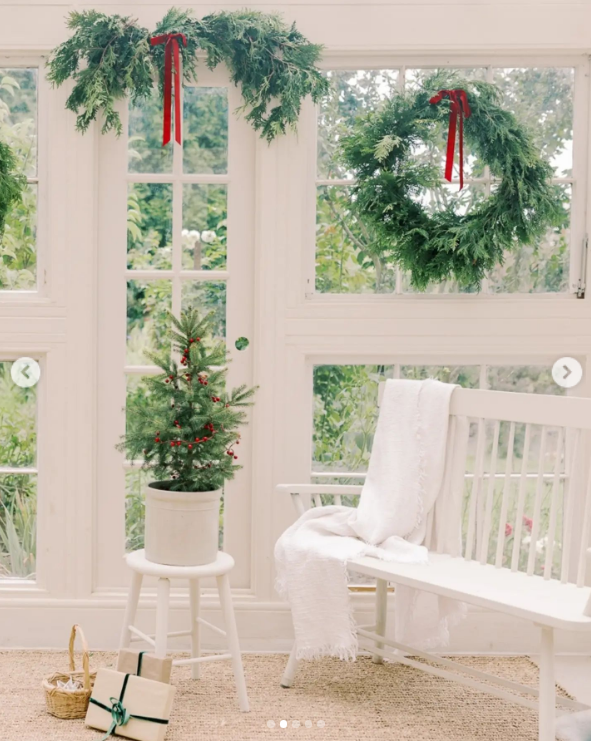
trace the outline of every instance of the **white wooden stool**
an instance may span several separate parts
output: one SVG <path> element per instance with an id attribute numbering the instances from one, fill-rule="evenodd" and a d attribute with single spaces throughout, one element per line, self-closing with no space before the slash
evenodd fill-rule
<path id="1" fill-rule="evenodd" d="M 219 551 L 215 562 L 206 565 L 186 567 L 157 564 L 147 560 L 142 549 L 126 555 L 126 561 L 133 573 L 124 619 L 120 643 L 120 648 L 127 648 L 133 640 L 145 641 L 154 647 L 155 656 L 166 657 L 168 637 L 191 636 L 191 658 L 172 661 L 174 665 L 192 664 L 192 677 L 197 680 L 200 675 L 200 664 L 204 662 L 231 659 L 234 673 L 240 708 L 244 712 L 250 711 L 228 575 L 234 565 L 234 560 L 229 554 Z M 170 585 L 170 579 L 185 579 L 189 582 L 191 629 L 168 633 L 168 620 Z M 158 577 L 157 590 L 156 631 L 154 636 L 146 635 L 134 625 L 144 575 Z M 222 630 L 200 617 L 200 579 L 215 576 L 226 630 Z M 200 625 L 205 626 L 227 638 L 229 653 L 201 656 L 200 641 Z"/>

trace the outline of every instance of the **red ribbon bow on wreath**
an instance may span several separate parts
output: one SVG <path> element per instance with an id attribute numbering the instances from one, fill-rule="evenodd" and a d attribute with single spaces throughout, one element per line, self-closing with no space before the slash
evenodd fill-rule
<path id="1" fill-rule="evenodd" d="M 459 161 L 460 183 L 460 191 L 463 187 L 463 125 L 464 117 L 468 118 L 471 114 L 471 110 L 469 106 L 467 96 L 465 91 L 461 89 L 455 89 L 451 90 L 441 90 L 428 101 L 432 104 L 437 104 L 445 97 L 450 98 L 450 113 L 448 133 L 446 162 L 445 175 L 445 179 L 450 182 L 452 181 L 453 164 L 454 159 L 456 135 L 457 123 L 459 117 Z"/>
<path id="2" fill-rule="evenodd" d="M 165 43 L 164 90 L 163 143 L 163 147 L 171 141 L 172 79 L 173 73 L 172 64 L 174 55 L 175 99 L 175 140 L 181 145 L 181 129 L 182 125 L 181 102 L 181 63 L 178 39 L 182 41 L 183 45 L 187 47 L 187 41 L 185 35 L 181 33 L 171 33 L 153 37 L 149 40 L 152 46 Z"/>

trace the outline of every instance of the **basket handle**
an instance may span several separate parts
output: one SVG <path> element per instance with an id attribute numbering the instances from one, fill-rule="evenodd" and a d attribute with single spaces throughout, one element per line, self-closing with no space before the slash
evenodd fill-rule
<path id="1" fill-rule="evenodd" d="M 89 649 L 83 630 L 79 625 L 75 624 L 72 628 L 69 643 L 69 657 L 70 671 L 75 672 L 74 645 L 77 632 L 80 637 L 83 651 L 82 656 L 82 663 L 84 675 L 83 686 L 85 690 L 90 690 L 89 654 Z"/>

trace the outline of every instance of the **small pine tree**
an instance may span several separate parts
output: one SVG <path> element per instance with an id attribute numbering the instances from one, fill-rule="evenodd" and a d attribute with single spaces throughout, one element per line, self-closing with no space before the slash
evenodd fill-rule
<path id="1" fill-rule="evenodd" d="M 172 347 L 181 357 L 179 364 L 173 357 L 153 354 L 149 357 L 162 369 L 162 373 L 147 380 L 148 394 L 142 399 L 134 399 L 127 409 L 127 431 L 118 447 L 132 460 L 143 459 L 143 467 L 151 471 L 160 488 L 177 491 L 210 491 L 220 489 L 226 480 L 232 479 L 241 466 L 234 462 L 238 457 L 236 448 L 240 443 L 239 427 L 246 422 L 245 408 L 256 390 L 243 385 L 230 391 L 225 390 L 227 356 L 225 344 L 207 339 L 211 332 L 211 317 L 201 318 L 198 312 L 193 309 L 182 313 L 180 320 L 170 314 L 171 323 L 170 338 Z"/>

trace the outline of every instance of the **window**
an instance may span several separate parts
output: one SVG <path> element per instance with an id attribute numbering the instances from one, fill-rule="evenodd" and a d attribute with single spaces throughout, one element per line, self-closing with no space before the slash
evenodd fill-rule
<path id="1" fill-rule="evenodd" d="M 408 66 L 394 69 L 331 70 L 327 72 L 331 85 L 331 92 L 321 105 L 318 112 L 315 289 L 316 293 L 349 294 L 371 293 L 406 294 L 413 292 L 407 276 L 377 253 L 372 255 L 372 237 L 369 227 L 351 214 L 351 176 L 338 161 L 338 142 L 358 115 L 376 108 L 385 99 L 403 92 L 416 90 L 434 68 Z M 551 229 L 536 245 L 523 245 L 506 257 L 504 264 L 491 272 L 480 288 L 483 294 L 514 293 L 573 293 L 577 288 L 581 265 L 579 259 L 583 228 L 571 229 L 571 219 L 575 213 L 581 221 L 584 213 L 585 191 L 582 174 L 575 178 L 573 167 L 573 139 L 575 68 L 571 66 L 513 67 L 490 64 L 452 69 L 466 78 L 494 82 L 502 92 L 504 105 L 531 129 L 537 144 L 554 169 L 554 181 L 563 193 L 564 219 L 560 227 Z M 458 193 L 457 166 L 454 175 L 456 181 L 450 185 L 443 180 L 440 188 L 420 197 L 427 210 L 438 210 L 452 204 L 459 214 L 487 196 L 496 188 L 488 168 L 467 149 L 465 160 L 466 187 Z M 436 145 L 418 146 L 414 156 L 444 168 L 446 131 L 442 130 Z M 458 287 L 451 283 L 430 286 L 430 293 L 458 293 Z"/>
<path id="2" fill-rule="evenodd" d="M 37 457 L 37 387 L 22 388 L 15 384 L 11 376 L 12 361 L 0 361 L 0 579 L 8 578 L 34 579 L 36 570 Z"/>
<path id="3" fill-rule="evenodd" d="M 111 509 L 98 530 L 108 532 L 108 518 L 115 518 L 120 522 L 107 538 L 110 552 L 100 559 L 98 580 L 101 585 L 113 585 L 126 576 L 121 567 L 119 553 L 143 547 L 144 521 L 144 490 L 151 477 L 134 461 L 124 462 L 120 453 L 112 453 L 125 424 L 114 397 L 124 399 L 146 395 L 145 378 L 158 372 L 149 355 L 162 352 L 169 323 L 167 312 L 179 313 L 190 306 L 213 316 L 215 336 L 227 342 L 232 361 L 228 378 L 231 386 L 251 381 L 251 353 L 237 353 L 233 347 L 238 336 L 252 336 L 252 202 L 245 192 L 252 192 L 254 134 L 248 125 L 228 112 L 237 106 L 237 94 L 221 73 L 200 73 L 198 85 L 183 88 L 183 147 L 174 144 L 162 148 L 162 103 L 157 91 L 151 99 L 129 110 L 127 118 L 128 135 L 123 142 L 104 142 L 104 149 L 112 156 L 113 170 L 105 173 L 106 213 L 114 209 L 120 217 L 105 230 L 104 275 L 122 266 L 126 280 L 103 287 L 101 322 L 104 332 L 104 372 L 113 382 L 104 391 L 105 417 L 112 421 L 100 437 L 101 454 L 115 470 L 99 472 L 99 491 L 108 493 Z M 250 535 L 241 531 L 241 525 L 250 518 L 248 474 L 239 476 L 225 487 L 220 525 L 220 542 L 232 552 L 245 552 L 240 577 L 246 586 L 249 578 L 248 549 Z"/>
<path id="4" fill-rule="evenodd" d="M 39 73 L 37 68 L 16 68 L 0 67 L 0 138 L 11 146 L 17 157 L 21 171 L 27 178 L 28 185 L 23 194 L 22 202 L 11 211 L 7 220 L 4 236 L 0 245 L 0 291 L 30 291 L 36 289 L 38 276 L 37 253 L 37 210 L 39 178 L 38 173 L 37 140 L 37 82 Z"/>

